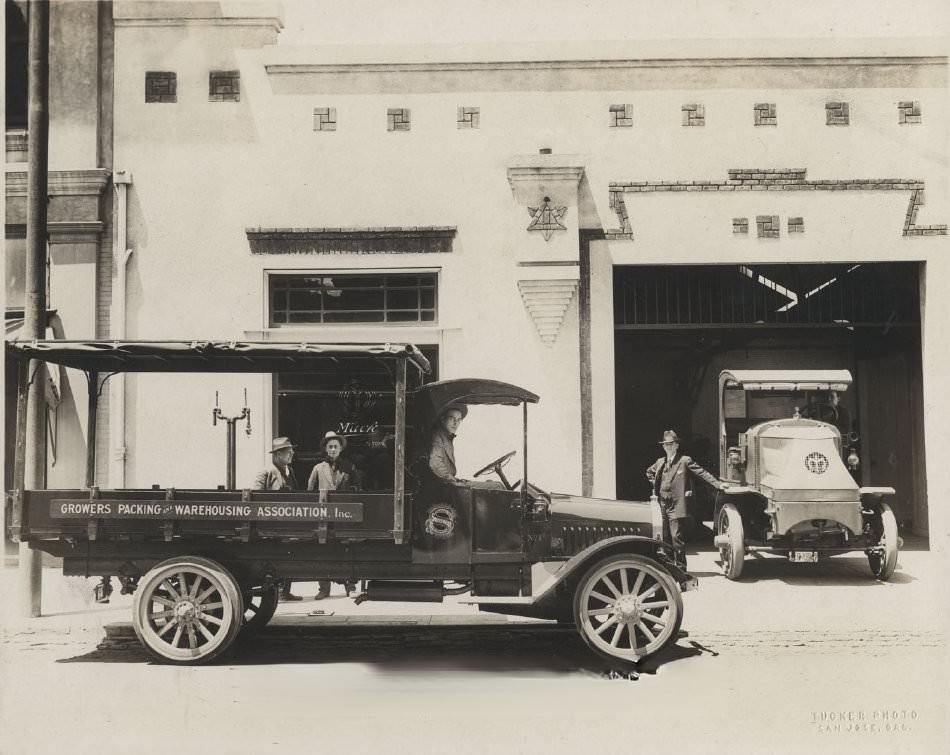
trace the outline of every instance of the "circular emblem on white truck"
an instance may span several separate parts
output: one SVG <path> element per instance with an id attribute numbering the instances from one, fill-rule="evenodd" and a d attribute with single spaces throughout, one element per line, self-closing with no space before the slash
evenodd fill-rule
<path id="1" fill-rule="evenodd" d="M 825 473 L 829 466 L 829 460 L 825 455 L 819 452 L 810 452 L 805 458 L 805 466 L 808 471 L 814 474 L 819 475 Z"/>

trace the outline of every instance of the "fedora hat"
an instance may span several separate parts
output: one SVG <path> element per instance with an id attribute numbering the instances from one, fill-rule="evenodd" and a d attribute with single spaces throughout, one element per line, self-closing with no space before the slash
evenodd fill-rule
<path id="1" fill-rule="evenodd" d="M 341 446 L 341 450 L 346 449 L 347 441 L 345 437 L 331 430 L 324 435 L 320 442 L 320 449 L 325 450 L 327 443 L 331 440 L 336 440 L 340 442 Z"/>
<path id="2" fill-rule="evenodd" d="M 293 444 L 292 444 L 289 438 L 285 437 L 278 437 L 273 439 L 272 444 L 272 448 L 268 453 L 274 453 L 281 450 L 289 448 L 293 449 L 297 447 Z"/>
<path id="3" fill-rule="evenodd" d="M 681 440 L 677 433 L 673 430 L 666 430 L 663 434 L 663 439 L 657 443 L 662 444 L 675 442 L 680 444 Z"/>
<path id="4" fill-rule="evenodd" d="M 452 410 L 458 410 L 461 414 L 461 418 L 464 419 L 467 415 L 468 411 L 468 407 L 464 404 L 453 403 L 444 407 L 440 412 L 438 416 L 440 421 L 446 414 L 446 413 Z"/>

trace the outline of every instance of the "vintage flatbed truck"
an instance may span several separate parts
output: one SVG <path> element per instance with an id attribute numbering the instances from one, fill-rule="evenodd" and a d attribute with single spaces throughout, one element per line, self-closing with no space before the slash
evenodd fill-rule
<path id="1" fill-rule="evenodd" d="M 466 379 L 424 383 L 430 365 L 418 349 L 408 344 L 345 344 L 214 342 L 98 342 L 34 341 L 7 343 L 7 358 L 86 371 L 94 398 L 99 376 L 115 372 L 336 372 L 371 388 L 374 403 L 391 411 L 390 440 L 383 447 L 392 477 L 381 489 L 330 493 L 322 503 L 314 492 L 156 488 L 107 490 L 91 485 L 71 490 L 13 490 L 7 498 L 9 529 L 14 539 L 63 559 L 65 575 L 117 576 L 134 595 L 132 623 L 143 646 L 159 662 L 197 665 L 222 656 L 240 634 L 261 629 L 275 613 L 280 579 L 360 581 L 358 600 L 442 601 L 445 595 L 462 594 L 482 610 L 573 622 L 590 649 L 615 663 L 626 664 L 658 652 L 676 639 L 683 616 L 681 592 L 696 587 L 696 580 L 676 567 L 656 503 L 616 501 L 548 493 L 527 482 L 527 407 L 540 399 L 526 389 L 499 381 Z M 523 466 L 520 483 L 510 484 L 502 470 L 516 453 L 508 452 L 475 473 L 479 477 L 493 471 L 501 481 L 442 483 L 429 470 L 427 462 L 431 431 L 446 406 L 521 405 Z"/>

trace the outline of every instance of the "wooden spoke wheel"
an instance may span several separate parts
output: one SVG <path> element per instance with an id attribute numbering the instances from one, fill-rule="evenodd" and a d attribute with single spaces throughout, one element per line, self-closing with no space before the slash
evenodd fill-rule
<path id="1" fill-rule="evenodd" d="M 149 653 L 160 662 L 185 665 L 195 665 L 208 662 L 218 657 L 230 647 L 243 625 L 244 606 L 239 586 L 230 572 L 221 565 L 209 559 L 185 556 L 173 558 L 160 563 L 145 575 L 136 591 L 133 604 L 133 625 L 138 638 Z"/>
<path id="2" fill-rule="evenodd" d="M 870 568 L 876 579 L 880 581 L 886 581 L 891 578 L 896 568 L 898 557 L 898 545 L 899 541 L 897 521 L 892 509 L 886 504 L 882 502 L 880 512 L 874 518 L 871 525 L 872 531 L 878 536 L 877 549 L 867 553 Z"/>
<path id="3" fill-rule="evenodd" d="M 659 564 L 645 557 L 629 554 L 619 554 L 603 559 L 586 572 L 577 585 L 574 600 L 575 623 L 584 642 L 601 656 L 611 660 L 633 663 L 660 650 L 675 639 L 680 627 L 683 612 L 681 595 L 676 582 Z"/>
<path id="4" fill-rule="evenodd" d="M 268 587 L 260 585 L 243 588 L 244 616 L 242 632 L 247 633 L 254 633 L 265 627 L 274 615 L 278 605 L 279 587 L 276 583 Z"/>
<path id="5" fill-rule="evenodd" d="M 727 542 L 719 545 L 720 561 L 723 574 L 730 580 L 735 580 L 740 577 L 743 569 L 745 552 L 744 537 L 744 529 L 741 516 L 734 504 L 727 503 L 721 507 L 717 520 L 717 535 L 726 538 Z"/>

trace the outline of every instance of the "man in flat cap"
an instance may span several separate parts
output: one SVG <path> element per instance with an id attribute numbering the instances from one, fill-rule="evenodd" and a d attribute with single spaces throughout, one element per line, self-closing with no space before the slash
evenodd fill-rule
<path id="1" fill-rule="evenodd" d="M 434 475 L 444 482 L 456 482 L 456 469 L 454 449 L 454 441 L 461 422 L 467 414 L 467 407 L 463 404 L 452 404 L 442 411 L 433 433 L 429 456 L 429 466 Z"/>
<path id="2" fill-rule="evenodd" d="M 287 437 L 273 438 L 271 453 L 273 463 L 256 476 L 253 486 L 253 490 L 290 491 L 295 491 L 299 489 L 295 475 L 291 464 L 295 453 L 295 447 Z M 288 580 L 282 580 L 280 584 L 279 601 L 298 601 L 303 599 L 299 596 L 290 592 L 292 582 Z"/>
<path id="3" fill-rule="evenodd" d="M 680 438 L 674 430 L 668 430 L 663 433 L 663 439 L 659 442 L 666 454 L 646 469 L 646 475 L 653 488 L 653 493 L 657 496 L 669 530 L 677 563 L 685 570 L 686 566 L 686 555 L 685 528 L 687 516 L 687 498 L 692 495 L 690 475 L 700 478 L 719 490 L 723 490 L 725 486 L 718 479 L 695 462 L 690 457 L 679 452 Z"/>

